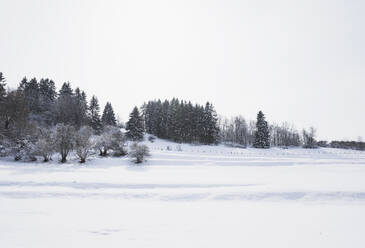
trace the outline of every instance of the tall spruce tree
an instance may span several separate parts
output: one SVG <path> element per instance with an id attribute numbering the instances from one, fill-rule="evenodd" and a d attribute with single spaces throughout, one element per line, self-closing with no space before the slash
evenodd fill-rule
<path id="1" fill-rule="evenodd" d="M 79 88 L 76 88 L 74 98 L 75 105 L 74 110 L 74 118 L 75 126 L 78 128 L 87 124 L 88 122 L 88 118 L 87 114 L 88 106 L 86 94 L 83 90 L 82 92 Z"/>
<path id="2" fill-rule="evenodd" d="M 143 140 L 144 130 L 143 119 L 137 107 L 134 107 L 134 108 L 129 117 L 129 119 L 127 123 L 126 124 L 126 128 L 127 132 L 126 135 L 128 139 L 135 141 L 139 141 Z"/>
<path id="3" fill-rule="evenodd" d="M 207 102 L 204 110 L 203 121 L 203 128 L 204 130 L 203 135 L 202 142 L 208 144 L 213 144 L 218 142 L 219 130 L 217 123 L 218 122 L 217 115 L 214 109 L 213 105 L 208 102 Z"/>
<path id="4" fill-rule="evenodd" d="M 255 136 L 254 144 L 253 144 L 255 148 L 269 148 L 270 146 L 270 136 L 268 124 L 262 111 L 259 111 L 259 113 L 257 115 L 256 129 Z"/>
<path id="5" fill-rule="evenodd" d="M 56 102 L 55 107 L 55 115 L 56 123 L 62 123 L 71 125 L 75 125 L 75 102 L 74 95 L 73 91 L 69 82 L 65 82 L 62 86 L 59 92 L 59 95 Z"/>
<path id="6" fill-rule="evenodd" d="M 102 117 L 102 124 L 105 126 L 109 125 L 112 126 L 116 126 L 117 123 L 116 120 L 115 116 L 114 111 L 110 102 L 107 102 L 104 109 Z"/>
<path id="7" fill-rule="evenodd" d="M 89 114 L 90 126 L 94 129 L 96 133 L 100 133 L 102 129 L 102 125 L 100 117 L 100 108 L 97 97 L 96 96 L 92 96 L 89 106 Z"/>
<path id="8" fill-rule="evenodd" d="M 42 115 L 42 119 L 45 124 L 49 125 L 53 125 L 54 123 L 54 119 L 53 112 L 52 112 L 57 95 L 56 89 L 54 81 L 53 81 L 49 79 L 40 79 L 39 86 L 39 100 L 40 110 Z"/>

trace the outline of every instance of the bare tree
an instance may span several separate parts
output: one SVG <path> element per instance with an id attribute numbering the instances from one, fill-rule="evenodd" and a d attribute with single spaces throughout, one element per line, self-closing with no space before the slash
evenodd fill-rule
<path id="1" fill-rule="evenodd" d="M 70 152 L 74 149 L 75 145 L 75 129 L 73 126 L 62 124 L 57 124 L 54 132 L 55 132 L 54 136 L 55 140 L 55 145 L 56 151 L 60 152 L 61 158 L 61 162 L 64 163 L 67 161 L 67 157 Z"/>
<path id="2" fill-rule="evenodd" d="M 39 132 L 38 139 L 35 144 L 34 148 L 36 154 L 41 156 L 43 157 L 43 161 L 46 162 L 50 160 L 55 151 L 55 142 L 52 131 L 48 129 L 42 128 L 43 129 L 39 129 Z"/>
<path id="3" fill-rule="evenodd" d="M 306 148 L 318 148 L 317 143 L 315 139 L 316 133 L 316 131 L 314 127 L 310 127 L 309 131 L 305 131 L 307 130 L 303 129 L 303 142 L 304 143 L 303 147 Z"/>
<path id="4" fill-rule="evenodd" d="M 95 144 L 92 138 L 93 133 L 93 129 L 88 126 L 84 126 L 80 128 L 80 129 L 76 134 L 75 144 L 75 148 L 76 154 L 80 159 L 80 163 L 85 163 L 88 156 L 90 155 Z"/>

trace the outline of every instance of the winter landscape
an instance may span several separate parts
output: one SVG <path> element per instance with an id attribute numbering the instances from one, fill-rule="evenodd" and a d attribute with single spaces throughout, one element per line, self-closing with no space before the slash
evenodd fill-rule
<path id="1" fill-rule="evenodd" d="M 363 247 L 363 229 L 365 221 L 365 152 L 328 148 L 309 150 L 298 148 L 287 149 L 273 148 L 268 150 L 231 148 L 220 146 L 202 146 L 182 145 L 157 139 L 154 143 L 144 141 L 150 148 L 152 156 L 143 166 L 136 166 L 126 158 L 92 158 L 83 166 L 74 159 L 61 165 L 56 161 L 46 164 L 39 162 L 30 164 L 14 162 L 9 159 L 2 159 L 0 169 L 1 242 L 3 247 L 118 247 L 122 246 L 131 247 L 276 247 Z"/>
<path id="2" fill-rule="evenodd" d="M 268 248 L 361 248 L 365 247 L 365 96 L 365 45 L 364 25 L 365 1 L 244 0 L 0 0 L 0 224 L 0 248 L 126 247 L 131 248 Z"/>

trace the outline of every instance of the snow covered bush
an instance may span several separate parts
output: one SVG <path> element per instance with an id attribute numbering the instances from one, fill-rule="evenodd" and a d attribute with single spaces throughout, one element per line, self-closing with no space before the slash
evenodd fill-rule
<path id="1" fill-rule="evenodd" d="M 38 140 L 36 142 L 34 146 L 35 154 L 36 154 L 43 157 L 43 161 L 46 162 L 50 160 L 52 156 L 55 152 L 55 140 L 54 140 L 52 131 L 48 129 L 40 129 L 39 132 Z"/>
<path id="2" fill-rule="evenodd" d="M 141 163 L 147 159 L 145 158 L 150 156 L 149 148 L 145 145 L 140 145 L 137 143 L 133 143 L 130 148 L 129 156 L 132 160 L 133 162 L 137 163 Z"/>
<path id="3" fill-rule="evenodd" d="M 28 161 L 36 161 L 37 159 L 35 156 L 34 144 L 29 140 L 27 139 L 21 139 L 17 141 L 15 146 L 13 148 L 14 160 L 17 161 L 21 160 Z"/>
<path id="4" fill-rule="evenodd" d="M 74 149 L 75 145 L 75 129 L 73 126 L 62 124 L 57 124 L 55 129 L 54 132 L 55 146 L 55 150 L 60 153 L 61 157 L 61 162 L 64 163 L 67 161 L 67 157 L 70 152 Z"/>
<path id="5" fill-rule="evenodd" d="M 92 152 L 92 150 L 95 144 L 93 138 L 92 140 L 93 133 L 93 129 L 88 126 L 84 126 L 80 128 L 80 130 L 76 133 L 75 144 L 75 148 L 76 154 L 79 158 L 80 159 L 80 163 L 85 163 L 87 158 Z"/>
<path id="6" fill-rule="evenodd" d="M 113 150 L 113 155 L 116 156 L 121 156 L 126 155 L 125 144 L 125 138 L 123 134 L 120 130 L 119 128 L 112 126 L 106 126 L 103 131 L 101 135 L 97 137 L 96 146 L 95 146 L 100 152 L 100 156 L 107 156 L 109 150 Z"/>

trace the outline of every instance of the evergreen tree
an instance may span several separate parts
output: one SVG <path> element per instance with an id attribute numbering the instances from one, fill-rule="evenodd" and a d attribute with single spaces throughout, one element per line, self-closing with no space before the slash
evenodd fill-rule
<path id="1" fill-rule="evenodd" d="M 130 117 L 126 125 L 126 129 L 127 131 L 126 135 L 128 139 L 135 141 L 139 141 L 143 140 L 144 131 L 143 120 L 142 116 L 141 116 L 137 107 L 134 107 L 134 108 L 129 117 Z"/>
<path id="2" fill-rule="evenodd" d="M 213 105 L 208 102 L 207 102 L 204 110 L 203 121 L 203 128 L 204 132 L 203 133 L 202 142 L 208 144 L 213 144 L 218 142 L 218 138 L 219 130 L 217 123 L 218 119 L 217 120 L 217 115 L 213 107 Z"/>
<path id="3" fill-rule="evenodd" d="M 111 126 L 116 126 L 117 122 L 116 121 L 115 115 L 111 104 L 110 102 L 107 102 L 104 109 L 102 117 L 102 122 L 104 126 L 110 125 Z"/>
<path id="4" fill-rule="evenodd" d="M 53 81 L 49 79 L 41 79 L 39 83 L 39 98 L 40 110 L 43 116 L 43 120 L 47 125 L 51 125 L 54 124 L 54 116 L 52 111 L 54 107 L 54 105 L 57 95 L 56 89 L 54 81 Z"/>
<path id="5" fill-rule="evenodd" d="M 73 91 L 71 87 L 71 84 L 69 82 L 65 82 L 62 86 L 59 92 L 59 97 L 69 96 L 73 96 Z"/>
<path id="6" fill-rule="evenodd" d="M 73 91 L 69 82 L 63 84 L 61 89 L 60 89 L 58 98 L 56 102 L 54 111 L 55 113 L 55 122 L 58 123 L 62 123 L 70 125 L 75 125 L 75 106 L 74 95 Z"/>
<path id="7" fill-rule="evenodd" d="M 30 111 L 33 116 L 36 114 L 40 113 L 40 109 L 39 94 L 40 94 L 39 85 L 36 79 L 37 78 L 33 78 L 29 81 L 24 77 L 19 86 L 18 89 L 22 91 L 24 95 L 26 101 L 28 105 Z"/>
<path id="8" fill-rule="evenodd" d="M 97 97 L 95 96 L 93 96 L 90 101 L 89 108 L 89 114 L 90 126 L 94 129 L 96 133 L 100 133 L 102 128 L 102 125 L 99 112 L 100 112 L 100 108 Z"/>
<path id="9" fill-rule="evenodd" d="M 262 111 L 259 111 L 258 116 L 257 114 L 256 130 L 255 134 L 254 147 L 257 148 L 269 148 L 270 146 L 270 137 L 268 124 Z"/>
<path id="10" fill-rule="evenodd" d="M 87 124 L 88 123 L 87 114 L 88 107 L 86 93 L 78 88 L 76 88 L 74 98 L 75 105 L 74 110 L 74 118 L 75 126 L 78 128 Z"/>

